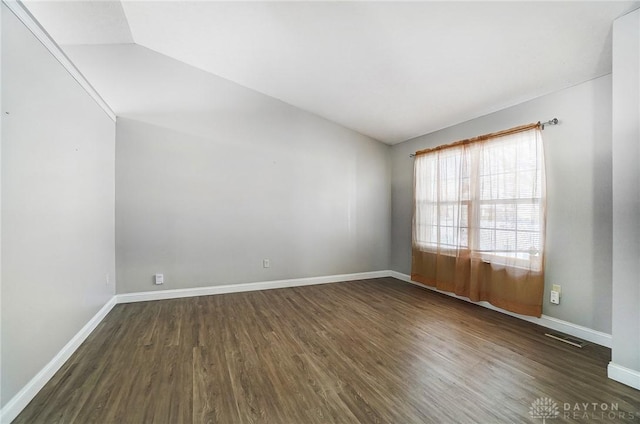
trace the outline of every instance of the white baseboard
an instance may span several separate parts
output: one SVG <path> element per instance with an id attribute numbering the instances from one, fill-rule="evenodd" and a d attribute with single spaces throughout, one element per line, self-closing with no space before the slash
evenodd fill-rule
<path id="1" fill-rule="evenodd" d="M 616 381 L 634 388 L 640 390 L 640 372 L 638 371 L 621 366 L 612 362 L 610 362 L 607 370 L 609 378 Z"/>
<path id="2" fill-rule="evenodd" d="M 549 316 L 544 315 L 540 318 L 522 315 L 503 310 L 485 301 L 473 302 L 467 298 L 435 289 L 435 288 L 412 281 L 409 275 L 389 270 L 379 271 L 294 279 L 213 286 L 194 288 L 166 290 L 120 294 L 116 296 L 116 303 L 126 303 L 200 296 L 281 288 L 320 284 L 376 278 L 391 277 L 469 302 L 552 329 L 584 340 L 610 348 L 612 344 L 611 335 Z"/>
<path id="3" fill-rule="evenodd" d="M 11 423 L 36 395 L 53 376 L 64 364 L 111 310 L 116 304 L 115 295 L 103 306 L 71 340 L 57 353 L 55 357 L 30 380 L 0 411 L 0 423 Z"/>
<path id="4" fill-rule="evenodd" d="M 544 315 L 540 318 L 525 316 L 502 310 L 486 302 L 471 302 L 469 299 L 446 292 L 412 281 L 408 275 L 393 271 L 379 271 L 283 280 L 182 289 L 120 294 L 111 298 L 98 312 L 62 349 L 54 358 L 15 395 L 0 411 L 0 423 L 11 423 L 69 358 L 116 304 L 220 294 L 312 285 L 376 278 L 391 277 L 491 309 L 607 347 L 611 347 L 611 335 L 597 331 Z M 640 373 L 614 364 L 610 362 L 608 370 L 610 378 L 636 388 L 640 388 Z"/>
<path id="5" fill-rule="evenodd" d="M 378 271 L 338 275 L 292 279 L 247 283 L 221 285 L 195 288 L 177 289 L 132 293 L 128 293 L 116 295 L 117 303 L 126 303 L 179 298 L 242 292 L 313 285 L 366 279 L 387 277 L 390 276 L 389 271 Z"/>
<path id="6" fill-rule="evenodd" d="M 556 331 L 563 333 L 603 346 L 611 348 L 612 342 L 612 336 L 608 334 L 552 317 L 543 315 L 540 318 L 522 315 L 503 310 L 485 301 L 476 302 L 472 301 L 465 297 L 459 296 L 452 293 L 439 290 L 433 287 L 422 284 L 411 280 L 409 275 L 400 273 L 395 271 L 390 271 L 390 276 L 397 279 L 450 296 L 472 303 L 515 317 L 519 318 Z"/>
<path id="7" fill-rule="evenodd" d="M 315 277 L 272 281 L 225 285 L 194 288 L 122 294 L 113 296 L 100 310 L 61 350 L 46 366 L 23 387 L 0 411 L 0 423 L 7 424 L 16 418 L 19 414 L 70 357 L 116 304 L 146 301 L 240 292 L 312 285 L 364 279 L 388 277 L 389 271 L 379 271 Z"/>

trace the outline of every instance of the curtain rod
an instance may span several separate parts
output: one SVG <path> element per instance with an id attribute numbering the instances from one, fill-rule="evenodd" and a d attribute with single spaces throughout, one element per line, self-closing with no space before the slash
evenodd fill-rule
<path id="1" fill-rule="evenodd" d="M 545 125 L 557 125 L 559 122 L 558 118 L 554 118 L 544 122 L 538 121 L 538 125 L 540 126 L 541 130 L 543 130 L 545 129 Z M 414 157 L 417 155 L 414 153 L 412 154 L 410 154 L 409 157 Z"/>

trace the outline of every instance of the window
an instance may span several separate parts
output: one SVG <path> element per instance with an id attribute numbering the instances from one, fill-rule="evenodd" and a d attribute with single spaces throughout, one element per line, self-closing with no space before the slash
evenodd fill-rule
<path id="1" fill-rule="evenodd" d="M 416 155 L 415 161 L 415 186 L 414 247 L 423 251 L 454 256 L 464 255 L 488 262 L 540 270 L 542 264 L 544 236 L 544 162 L 540 130 L 536 128 L 471 143 L 459 143 Z"/>

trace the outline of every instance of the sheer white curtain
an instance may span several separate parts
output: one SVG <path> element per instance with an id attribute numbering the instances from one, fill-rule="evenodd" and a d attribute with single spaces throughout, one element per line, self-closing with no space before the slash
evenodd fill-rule
<path id="1" fill-rule="evenodd" d="M 415 202 L 414 206 L 412 279 L 477 300 L 487 300 L 502 308 L 531 315 L 540 315 L 544 282 L 545 184 L 543 144 L 539 125 L 530 125 L 416 153 L 414 169 Z"/>

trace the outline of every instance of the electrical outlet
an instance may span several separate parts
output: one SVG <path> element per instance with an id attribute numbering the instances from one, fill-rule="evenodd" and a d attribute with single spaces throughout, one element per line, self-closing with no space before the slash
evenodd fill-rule
<path id="1" fill-rule="evenodd" d="M 550 302 L 553 304 L 559 304 L 560 302 L 560 293 L 557 291 L 551 291 L 550 296 Z"/>
<path id="2" fill-rule="evenodd" d="M 163 274 L 155 274 L 154 277 L 154 281 L 156 285 L 160 285 L 164 283 L 164 278 Z"/>
<path id="3" fill-rule="evenodd" d="M 270 268 L 270 260 L 268 259 L 263 259 L 263 268 Z"/>

